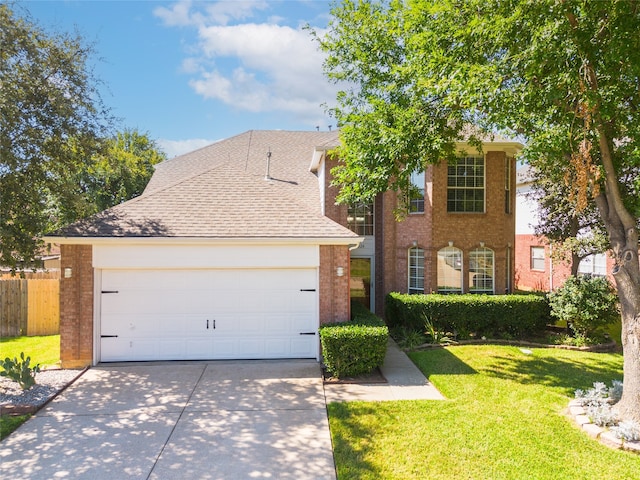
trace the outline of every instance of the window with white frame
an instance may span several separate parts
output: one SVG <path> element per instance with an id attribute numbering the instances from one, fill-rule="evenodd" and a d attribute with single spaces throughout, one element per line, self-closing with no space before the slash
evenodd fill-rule
<path id="1" fill-rule="evenodd" d="M 425 185 L 425 174 L 423 170 L 422 172 L 413 172 L 410 178 L 409 203 L 409 213 L 424 213 Z"/>
<path id="2" fill-rule="evenodd" d="M 373 204 L 359 204 L 357 205 L 351 205 L 348 207 L 347 220 L 347 227 L 352 231 L 359 235 L 374 235 L 374 225 Z"/>
<path id="3" fill-rule="evenodd" d="M 471 251 L 469 255 L 469 289 L 471 293 L 494 293 L 494 251 L 485 247 L 481 247 Z"/>
<path id="4" fill-rule="evenodd" d="M 463 257 L 462 250 L 455 247 L 449 246 L 439 250 L 437 257 L 437 277 L 438 293 L 462 293 L 463 287 L 463 275 L 462 271 L 463 261 Z"/>
<path id="5" fill-rule="evenodd" d="M 448 165 L 447 192 L 447 212 L 482 213 L 485 211 L 485 162 L 484 157 L 466 157 L 458 159 L 455 163 Z"/>
<path id="6" fill-rule="evenodd" d="M 578 274 L 585 275 L 587 274 L 595 276 L 606 276 L 606 254 L 594 254 L 586 257 L 581 260 L 578 269 Z"/>
<path id="7" fill-rule="evenodd" d="M 542 246 L 531 246 L 530 249 L 530 260 L 531 258 L 530 266 L 531 270 L 544 271 L 545 269 L 545 248 Z"/>
<path id="8" fill-rule="evenodd" d="M 424 294 L 424 250 L 418 247 L 413 247 L 409 249 L 408 261 L 409 259 L 408 286 L 408 294 Z"/>

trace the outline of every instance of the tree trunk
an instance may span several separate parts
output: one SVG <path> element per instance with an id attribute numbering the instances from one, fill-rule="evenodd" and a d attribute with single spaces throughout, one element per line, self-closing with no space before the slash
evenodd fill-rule
<path id="1" fill-rule="evenodd" d="M 632 419 L 640 424 L 640 267 L 638 255 L 638 232 L 636 226 L 636 219 L 632 217 L 623 205 L 616 181 L 609 152 L 601 137 L 601 148 L 604 166 L 607 171 L 607 177 L 605 183 L 605 191 L 596 198 L 597 205 L 608 232 L 611 245 L 615 258 L 615 265 L 612 272 L 615 280 L 620 303 L 622 322 L 622 341 L 624 365 L 623 370 L 623 396 L 614 409 L 622 419 Z"/>

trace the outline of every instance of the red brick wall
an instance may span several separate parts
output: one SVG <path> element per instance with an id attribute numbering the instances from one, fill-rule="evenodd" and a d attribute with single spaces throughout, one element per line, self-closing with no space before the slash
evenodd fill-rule
<path id="1" fill-rule="evenodd" d="M 520 234 L 516 236 L 516 288 L 522 290 L 549 291 L 561 287 L 571 273 L 570 263 L 556 260 L 552 262 L 550 248 L 545 238 L 530 234 Z M 545 271 L 531 270 L 531 246 L 543 246 L 545 249 Z M 614 260 L 611 256 L 607 256 L 607 276 L 612 285 L 616 284 L 611 272 L 614 265 Z"/>
<path id="2" fill-rule="evenodd" d="M 497 151 L 485 152 L 485 177 L 486 181 L 485 192 L 485 213 L 447 213 L 446 197 L 447 173 L 446 164 L 442 163 L 434 169 L 434 241 L 433 246 L 435 251 L 447 246 L 449 241 L 453 241 L 453 245 L 463 251 L 464 272 L 469 272 L 469 254 L 483 242 L 485 247 L 493 250 L 495 278 L 494 283 L 495 293 L 504 293 L 510 284 L 513 289 L 513 275 L 515 232 L 515 188 L 511 189 L 511 213 L 505 213 L 505 165 L 506 153 Z M 515 186 L 515 162 L 511 158 L 511 185 Z M 469 276 L 464 274 L 463 279 L 465 292 L 469 289 Z M 507 280 L 507 255 L 510 255 L 511 274 Z"/>
<path id="3" fill-rule="evenodd" d="M 93 282 L 92 247 L 82 245 L 61 245 L 61 258 L 62 276 L 60 286 L 60 357 L 63 368 L 77 368 L 91 365 L 93 361 Z M 71 278 L 65 278 L 64 271 L 71 268 Z"/>
<path id="4" fill-rule="evenodd" d="M 350 317 L 349 263 L 349 251 L 348 246 L 320 246 L 319 298 L 320 322 L 321 325 L 326 323 L 347 321 Z M 337 267 L 342 267 L 343 271 L 343 276 L 339 277 L 337 274 Z"/>

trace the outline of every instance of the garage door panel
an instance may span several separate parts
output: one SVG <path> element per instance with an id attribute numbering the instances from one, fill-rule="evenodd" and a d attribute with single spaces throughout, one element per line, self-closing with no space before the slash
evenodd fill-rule
<path id="1" fill-rule="evenodd" d="M 196 270 L 192 271 L 170 270 L 102 270 L 102 290 L 118 291 L 102 295 L 100 325 L 102 335 L 118 335 L 101 340 L 101 361 L 184 359 L 278 358 L 314 358 L 317 354 L 317 336 L 300 336 L 300 332 L 316 332 L 318 327 L 317 293 L 301 290 L 308 289 L 315 290 L 317 273 L 315 269 L 293 270 Z"/>

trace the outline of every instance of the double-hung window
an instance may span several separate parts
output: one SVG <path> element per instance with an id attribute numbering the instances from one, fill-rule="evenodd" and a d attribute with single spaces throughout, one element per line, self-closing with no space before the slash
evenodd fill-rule
<path id="1" fill-rule="evenodd" d="M 542 246 L 530 246 L 531 262 L 531 270 L 544 271 L 545 269 L 545 248 Z"/>
<path id="2" fill-rule="evenodd" d="M 409 264 L 408 287 L 408 294 L 424 294 L 424 250 L 417 247 L 409 248 Z"/>
<path id="3" fill-rule="evenodd" d="M 485 210 L 485 162 L 484 157 L 465 157 L 458 159 L 455 163 L 448 165 L 447 192 L 447 212 L 475 213 L 483 213 Z"/>
<path id="4" fill-rule="evenodd" d="M 410 180 L 409 203 L 409 213 L 424 213 L 425 187 L 425 175 L 424 171 L 412 173 Z"/>

